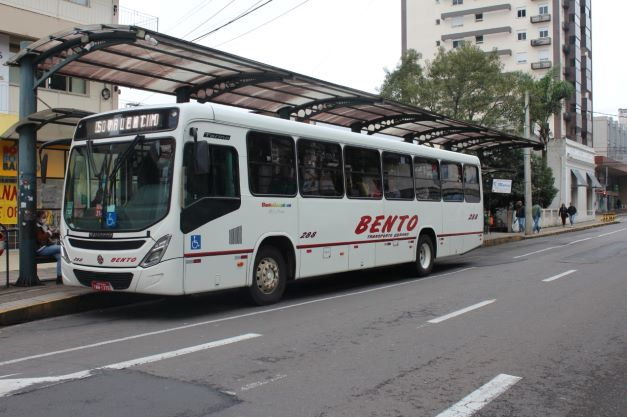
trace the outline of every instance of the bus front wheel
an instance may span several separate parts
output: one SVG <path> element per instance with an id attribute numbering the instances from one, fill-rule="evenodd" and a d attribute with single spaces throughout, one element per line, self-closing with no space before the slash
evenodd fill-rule
<path id="1" fill-rule="evenodd" d="M 258 305 L 266 305 L 278 302 L 281 298 L 285 290 L 286 282 L 286 273 L 287 273 L 285 261 L 280 251 L 273 247 L 263 247 L 259 250 L 255 260 L 253 271 L 252 283 L 249 289 L 249 294 L 253 302 Z"/>
<path id="2" fill-rule="evenodd" d="M 434 246 L 433 242 L 430 236 L 424 234 L 419 237 L 417 250 L 416 267 L 416 271 L 419 276 L 426 276 L 432 271 L 435 257 Z"/>

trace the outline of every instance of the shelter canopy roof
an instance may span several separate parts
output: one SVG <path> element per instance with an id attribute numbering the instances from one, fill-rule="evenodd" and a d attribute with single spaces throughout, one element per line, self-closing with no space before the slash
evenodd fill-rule
<path id="1" fill-rule="evenodd" d="M 540 142 L 459 121 L 419 108 L 383 99 L 379 96 L 320 80 L 135 26 L 109 25 L 93 25 L 73 29 L 55 34 L 32 43 L 9 61 L 9 65 L 18 65 L 27 56 L 32 57 L 40 73 L 39 84 L 54 73 L 155 92 L 176 95 L 179 100 L 195 99 L 201 102 L 212 102 L 249 109 L 259 113 L 304 121 L 309 120 L 350 128 L 355 132 L 380 133 L 427 145 L 437 145 L 454 150 L 487 150 L 495 148 L 542 147 Z"/>

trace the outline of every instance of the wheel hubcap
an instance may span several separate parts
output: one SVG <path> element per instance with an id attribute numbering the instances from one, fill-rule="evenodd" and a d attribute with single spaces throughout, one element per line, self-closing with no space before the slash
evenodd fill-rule
<path id="1" fill-rule="evenodd" d="M 278 285 L 279 279 L 279 270 L 277 262 L 273 259 L 269 258 L 264 258 L 259 264 L 257 268 L 256 275 L 256 283 L 261 292 L 265 294 L 269 294 L 273 292 Z"/>
<path id="2" fill-rule="evenodd" d="M 427 270 L 429 266 L 431 261 L 431 251 L 429 246 L 425 243 L 421 245 L 420 249 L 419 258 L 420 265 L 423 269 Z"/>

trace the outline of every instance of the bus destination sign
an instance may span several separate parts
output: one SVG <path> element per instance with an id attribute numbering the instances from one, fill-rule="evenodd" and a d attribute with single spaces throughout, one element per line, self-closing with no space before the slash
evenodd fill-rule
<path id="1" fill-rule="evenodd" d="M 178 109 L 158 109 L 160 110 L 136 111 L 130 111 L 99 117 L 88 119 L 81 121 L 77 127 L 75 139 L 79 140 L 84 139 L 94 139 L 128 135 L 138 133 L 146 133 L 169 130 L 176 128 L 178 120 Z"/>

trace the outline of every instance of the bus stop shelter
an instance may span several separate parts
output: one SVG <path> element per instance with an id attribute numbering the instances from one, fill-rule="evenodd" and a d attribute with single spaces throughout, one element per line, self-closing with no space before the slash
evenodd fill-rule
<path id="1" fill-rule="evenodd" d="M 517 148 L 543 146 L 538 141 L 452 119 L 427 110 L 384 99 L 377 95 L 342 86 L 231 54 L 136 26 L 108 25 L 91 25 L 60 32 L 26 45 L 7 64 L 20 67 L 20 120 L 36 112 L 37 88 L 50 76 L 57 74 L 176 96 L 177 102 L 197 101 L 216 103 L 243 108 L 262 114 L 305 122 L 323 123 L 348 128 L 357 133 L 390 135 L 409 142 L 457 151 L 484 151 L 500 147 Z M 20 277 L 17 285 L 29 285 L 37 280 L 33 256 L 36 246 L 34 236 L 36 205 L 36 130 L 33 124 L 25 123 L 19 127 L 19 174 L 18 178 L 20 251 Z"/>

